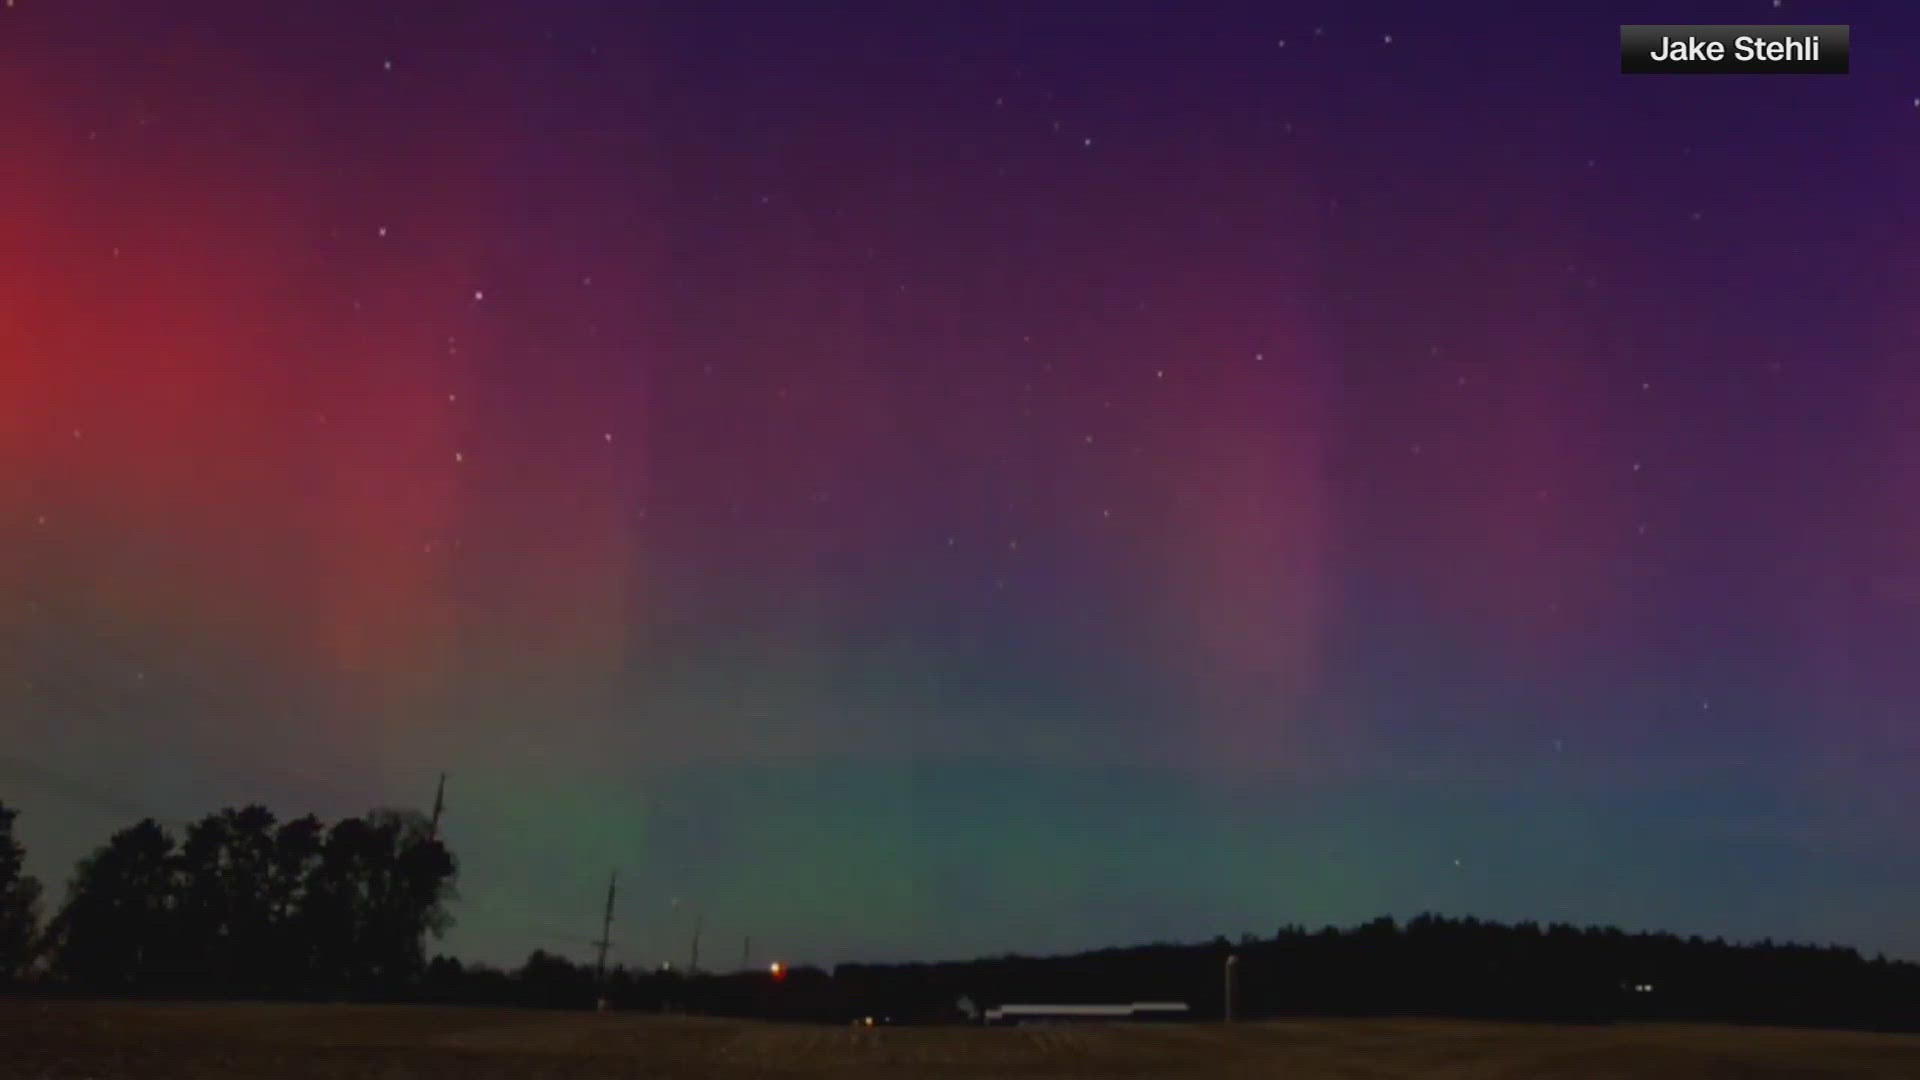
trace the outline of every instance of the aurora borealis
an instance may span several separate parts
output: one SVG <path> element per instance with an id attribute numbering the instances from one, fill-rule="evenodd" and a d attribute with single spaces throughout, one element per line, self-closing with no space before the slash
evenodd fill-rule
<path id="1" fill-rule="evenodd" d="M 741 946 L 808 962 L 1050 950 L 1432 911 L 1846 943 L 1920 959 L 1920 726 L 1920 14 L 1899 3 L 1694 3 L 1673 19 L 1852 23 L 1853 73 L 1834 77 L 1623 78 L 1616 64 L 1621 5 L 958 5 L 479 3 L 463 6 L 13 1 L 0 11 L 0 787 L 55 897 L 74 858 L 140 813 L 179 819 L 254 800 L 286 815 L 424 804 L 450 772 L 447 836 L 463 863 L 449 952 L 497 962 L 591 938 L 607 870 L 622 873 L 615 957 L 680 961 L 697 910 L 718 966 Z"/>

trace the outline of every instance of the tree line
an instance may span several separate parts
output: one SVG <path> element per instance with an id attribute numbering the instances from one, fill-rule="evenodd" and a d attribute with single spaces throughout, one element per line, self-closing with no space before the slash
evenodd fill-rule
<path id="1" fill-rule="evenodd" d="M 1920 1031 L 1920 965 L 1863 955 L 1851 948 L 1761 942 L 1737 944 L 1667 933 L 1628 933 L 1616 928 L 1502 923 L 1425 914 L 1403 923 L 1387 916 L 1350 928 L 1283 926 L 1270 937 L 1220 938 L 1205 944 L 1151 945 L 1045 958 L 1011 956 L 956 964 L 840 966 L 834 980 L 858 991 L 865 1001 L 908 1013 L 940 1014 L 962 993 L 979 1002 L 1183 1000 L 1201 1017 L 1223 1015 L 1227 957 L 1235 956 L 1235 1016 L 1408 1015 L 1577 1022 L 1658 1019 Z"/>
<path id="2" fill-rule="evenodd" d="M 24 871 L 24 850 L 12 831 L 16 812 L 0 805 L 0 978 L 83 992 L 116 994 L 293 996 L 376 995 L 417 982 L 426 967 L 425 939 L 448 928 L 457 865 L 424 816 L 408 811 L 380 810 L 327 825 L 311 815 L 282 822 L 260 805 L 225 809 L 190 824 L 180 838 L 150 818 L 123 829 L 78 863 L 60 906 L 42 923 L 41 886 Z"/>
<path id="3" fill-rule="evenodd" d="M 40 886 L 25 874 L 12 811 L 0 805 L 0 981 L 26 979 L 43 989 L 119 994 L 323 997 L 629 1009 L 840 1022 L 868 1017 L 897 1022 L 959 1021 L 971 1004 L 1181 1000 L 1202 1020 L 1224 1012 L 1226 959 L 1235 956 L 1235 1014 L 1246 1018 L 1297 1015 L 1416 1015 L 1596 1022 L 1635 1019 L 1693 1020 L 1920 1031 L 1920 966 L 1839 947 L 1727 941 L 1569 925 L 1507 924 L 1426 914 L 1403 923 L 1385 917 L 1350 928 L 1283 926 L 1271 936 L 1129 947 L 1052 957 L 1007 956 L 949 963 L 867 964 L 710 974 L 616 966 L 608 972 L 543 950 L 512 970 L 426 955 L 426 941 L 449 927 L 457 864 L 425 818 L 412 812 L 379 811 L 326 826 L 312 816 L 281 822 L 261 806 L 222 810 L 194 823 L 179 840 L 151 819 L 122 830 L 78 864 L 61 906 L 42 924 Z"/>
<path id="4" fill-rule="evenodd" d="M 598 997 L 622 1009 L 681 1009 L 712 1014 L 842 1022 L 871 1016 L 881 1023 L 959 1022 L 980 1008 L 1007 1003 L 1124 1003 L 1144 1000 L 1185 1002 L 1196 1019 L 1217 1019 L 1224 1013 L 1227 957 L 1234 957 L 1236 1018 L 1299 1016 L 1421 1016 L 1590 1023 L 1659 1019 L 1920 1032 L 1920 965 L 1863 955 L 1850 948 L 1716 940 L 1568 925 L 1508 924 L 1425 914 L 1403 923 L 1385 917 L 1347 928 L 1282 927 L 1271 936 L 1188 944 L 1156 944 L 1046 957 L 1012 955 L 952 963 L 841 964 L 830 971 L 799 967 L 776 981 L 763 971 L 689 978 L 670 972 L 617 969 L 601 980 L 592 966 L 538 951 L 516 972 L 436 960 L 427 982 L 437 999 L 588 1008 Z"/>

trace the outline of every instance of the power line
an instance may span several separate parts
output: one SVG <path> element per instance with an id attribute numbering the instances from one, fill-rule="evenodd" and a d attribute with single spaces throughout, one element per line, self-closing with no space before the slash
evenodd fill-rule
<path id="1" fill-rule="evenodd" d="M 598 953 L 596 963 L 596 982 L 604 983 L 607 951 L 610 944 L 610 928 L 614 909 L 616 876 L 618 870 L 610 872 L 601 936 L 598 942 Z"/>
<path id="2" fill-rule="evenodd" d="M 447 773 L 440 773 L 430 819 L 429 834 L 430 838 L 438 840 L 440 822 L 444 805 L 445 786 Z"/>
<path id="3" fill-rule="evenodd" d="M 172 824 L 184 824 L 191 820 L 158 811 L 153 807 L 111 793 L 15 755 L 0 752 L 0 767 L 34 785 L 67 801 L 138 819 L 150 818 L 156 821 Z"/>
<path id="4" fill-rule="evenodd" d="M 72 804 L 82 805 L 119 819 L 152 819 L 170 827 L 189 828 L 197 818 L 166 813 L 146 803 L 131 799 L 15 754 L 0 752 L 0 775 L 24 782 Z M 610 929 L 615 897 L 615 882 L 611 877 L 601 936 L 597 939 L 564 930 L 545 922 L 525 909 L 514 909 L 490 901 L 461 898 L 457 903 L 461 913 L 541 942 L 596 949 L 602 971 L 611 947 Z M 435 816 L 429 820 L 436 822 L 444 808 L 444 773 L 435 800 Z M 698 945 L 694 945 L 696 963 Z"/>

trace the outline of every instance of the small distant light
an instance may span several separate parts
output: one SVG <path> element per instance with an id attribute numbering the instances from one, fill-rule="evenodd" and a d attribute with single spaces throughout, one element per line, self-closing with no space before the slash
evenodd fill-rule
<path id="1" fill-rule="evenodd" d="M 783 977 L 785 973 L 785 967 L 783 963 L 776 961 L 769 965 L 770 974 L 777 979 Z"/>
<path id="2" fill-rule="evenodd" d="M 864 1026 L 869 1027 L 874 1026 L 875 1022 L 874 1018 L 871 1016 L 864 1017 Z"/>

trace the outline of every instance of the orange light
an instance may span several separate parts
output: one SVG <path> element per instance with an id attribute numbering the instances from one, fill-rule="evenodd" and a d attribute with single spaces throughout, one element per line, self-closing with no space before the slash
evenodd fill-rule
<path id="1" fill-rule="evenodd" d="M 778 979 L 782 978 L 785 973 L 785 966 L 780 962 L 777 961 L 770 964 L 769 970 L 773 978 Z"/>

